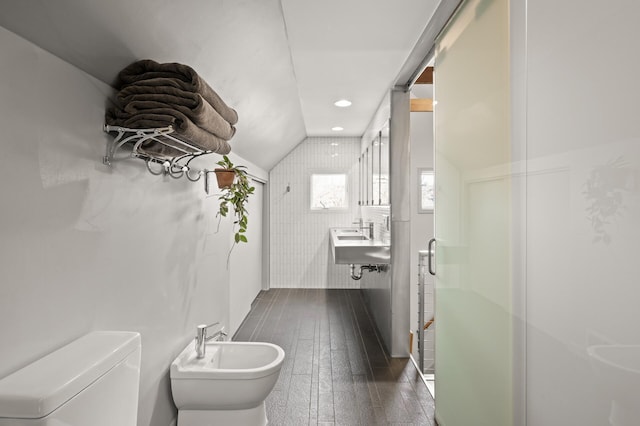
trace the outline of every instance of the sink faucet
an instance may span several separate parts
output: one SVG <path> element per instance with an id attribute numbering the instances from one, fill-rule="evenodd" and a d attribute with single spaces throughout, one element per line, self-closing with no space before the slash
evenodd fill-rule
<path id="1" fill-rule="evenodd" d="M 220 324 L 218 321 L 214 323 L 209 325 L 202 324 L 197 326 L 197 331 L 196 335 L 195 342 L 196 357 L 199 359 L 204 358 L 206 348 L 205 343 L 210 340 L 214 339 L 217 341 L 223 340 L 227 335 L 224 330 L 224 327 L 221 327 L 219 331 L 210 336 L 207 336 L 207 329 Z"/>
<path id="2" fill-rule="evenodd" d="M 353 222 L 353 224 L 357 224 L 359 229 L 363 231 L 366 230 L 368 235 L 367 235 L 370 240 L 374 240 L 374 222 L 372 221 L 368 221 L 364 222 L 362 218 L 358 218 L 358 222 Z"/>
<path id="3" fill-rule="evenodd" d="M 368 234 L 369 239 L 372 240 L 374 239 L 374 222 L 372 221 L 368 221 L 370 222 L 366 222 L 367 226 Z"/>

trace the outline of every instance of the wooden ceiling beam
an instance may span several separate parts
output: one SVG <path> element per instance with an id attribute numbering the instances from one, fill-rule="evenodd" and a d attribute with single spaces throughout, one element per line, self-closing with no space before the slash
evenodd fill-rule
<path id="1" fill-rule="evenodd" d="M 418 78 L 415 82 L 415 84 L 433 84 L 433 67 L 427 67 Z"/>
<path id="2" fill-rule="evenodd" d="M 410 100 L 410 112 L 433 112 L 433 100 L 426 98 L 414 98 Z"/>

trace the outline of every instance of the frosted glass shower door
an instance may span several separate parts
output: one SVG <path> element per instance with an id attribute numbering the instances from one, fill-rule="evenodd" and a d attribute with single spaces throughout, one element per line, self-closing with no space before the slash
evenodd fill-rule
<path id="1" fill-rule="evenodd" d="M 513 424 L 513 353 L 510 264 L 511 214 L 511 179 L 509 125 L 509 51 L 508 2 L 504 0 L 471 0 L 464 3 L 437 41 L 435 63 L 435 160 L 436 182 L 435 225 L 436 247 L 435 322 L 437 330 L 435 347 L 436 417 L 443 426 L 481 425 L 504 426 Z"/>

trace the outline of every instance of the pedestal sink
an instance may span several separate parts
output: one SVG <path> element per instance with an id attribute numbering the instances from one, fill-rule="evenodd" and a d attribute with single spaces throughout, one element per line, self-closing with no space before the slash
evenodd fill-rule
<path id="1" fill-rule="evenodd" d="M 366 265 L 371 264 L 375 265 L 390 264 L 390 245 L 381 241 L 371 239 L 359 229 L 355 228 L 330 228 L 330 237 L 333 256 L 335 264 L 349 264 Z"/>

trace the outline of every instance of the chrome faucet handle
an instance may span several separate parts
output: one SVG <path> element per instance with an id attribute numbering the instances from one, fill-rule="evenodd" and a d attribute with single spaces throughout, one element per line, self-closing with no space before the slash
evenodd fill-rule
<path id="1" fill-rule="evenodd" d="M 206 333 L 207 329 L 220 324 L 219 322 L 216 322 L 209 325 L 203 324 L 201 324 L 197 326 L 197 330 L 196 339 L 203 339 L 206 337 Z"/>
<path id="2" fill-rule="evenodd" d="M 197 326 L 197 329 L 200 330 L 205 330 L 212 327 L 220 324 L 220 322 L 218 321 L 208 325 L 204 324 L 201 324 Z"/>
<path id="3" fill-rule="evenodd" d="M 225 341 L 225 340 L 228 335 L 224 330 L 226 328 L 222 327 L 220 330 L 213 335 L 207 338 L 207 340 L 214 339 L 217 341 Z"/>
<path id="4" fill-rule="evenodd" d="M 205 342 L 211 338 L 207 338 L 207 329 L 220 324 L 220 322 L 216 322 L 209 325 L 203 324 L 198 325 L 195 340 L 195 347 L 197 358 L 203 358 L 205 353 Z M 223 326 L 221 331 L 225 330 Z"/>
<path id="5" fill-rule="evenodd" d="M 207 332 L 208 329 L 215 326 L 220 325 L 220 321 L 218 321 L 208 325 L 204 324 L 197 325 L 197 329 L 196 340 L 204 341 L 206 340 Z M 220 329 L 224 330 L 224 326 Z"/>

